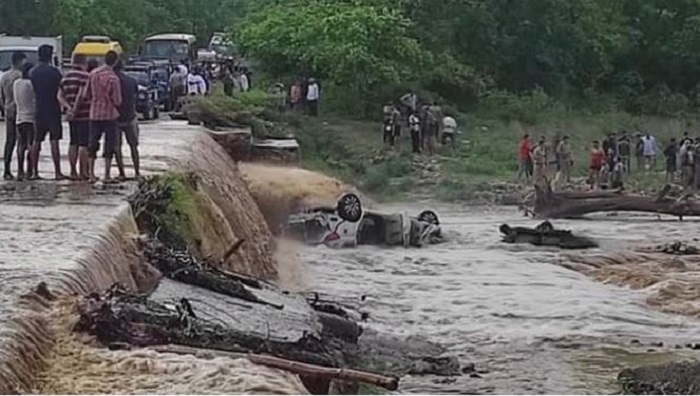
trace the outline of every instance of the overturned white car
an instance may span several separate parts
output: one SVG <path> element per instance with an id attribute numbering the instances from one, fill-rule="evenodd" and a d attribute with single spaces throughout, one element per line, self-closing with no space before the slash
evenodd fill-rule
<path id="1" fill-rule="evenodd" d="M 290 215 L 287 226 L 286 234 L 303 242 L 314 245 L 323 244 L 332 247 L 354 247 L 358 245 L 376 245 L 414 247 L 420 247 L 427 244 L 434 244 L 442 241 L 442 236 L 439 219 L 436 213 L 430 210 L 423 211 L 416 218 L 404 213 L 386 214 L 364 209 L 359 197 L 355 194 L 349 193 L 340 197 L 335 207 L 314 207 L 301 213 Z"/>

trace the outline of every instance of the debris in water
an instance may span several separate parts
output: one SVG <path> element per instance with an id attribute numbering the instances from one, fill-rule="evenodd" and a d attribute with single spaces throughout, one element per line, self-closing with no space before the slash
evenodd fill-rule
<path id="1" fill-rule="evenodd" d="M 534 228 L 522 227 L 511 227 L 506 224 L 501 225 L 499 229 L 504 236 L 502 242 L 511 243 L 528 243 L 537 246 L 552 246 L 559 247 L 563 249 L 583 249 L 594 248 L 598 246 L 596 242 L 588 238 L 574 235 L 568 230 L 556 230 L 549 221 L 545 221 Z"/>

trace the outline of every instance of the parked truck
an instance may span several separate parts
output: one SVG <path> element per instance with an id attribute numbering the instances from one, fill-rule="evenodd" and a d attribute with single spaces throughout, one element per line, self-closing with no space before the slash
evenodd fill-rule
<path id="1" fill-rule="evenodd" d="M 38 48 L 43 45 L 51 45 L 54 49 L 54 57 L 53 61 L 55 66 L 61 68 L 63 56 L 62 40 L 62 36 L 52 37 L 9 36 L 0 32 L 0 77 L 12 67 L 12 54 L 17 51 L 23 52 L 27 55 L 28 61 L 36 64 L 38 59 Z M 4 111 L 0 105 L 0 118 L 4 118 Z"/>

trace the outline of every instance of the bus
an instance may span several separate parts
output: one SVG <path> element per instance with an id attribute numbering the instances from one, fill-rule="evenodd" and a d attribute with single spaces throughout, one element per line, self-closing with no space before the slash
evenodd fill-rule
<path id="1" fill-rule="evenodd" d="M 142 47 L 140 55 L 143 59 L 150 60 L 167 60 L 173 63 L 178 63 L 184 61 L 190 63 L 194 63 L 197 59 L 196 36 L 187 34 L 160 34 L 152 36 L 146 38 Z"/>

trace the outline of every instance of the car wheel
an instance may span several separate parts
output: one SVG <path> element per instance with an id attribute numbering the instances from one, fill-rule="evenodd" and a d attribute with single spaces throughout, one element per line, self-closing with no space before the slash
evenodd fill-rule
<path id="1" fill-rule="evenodd" d="M 418 217 L 418 220 L 426 223 L 436 225 L 440 225 L 440 223 L 439 219 L 437 215 L 434 211 L 428 210 L 421 212 Z"/>
<path id="2" fill-rule="evenodd" d="M 362 207 L 361 202 L 359 197 L 355 194 L 350 193 L 344 195 L 338 200 L 336 209 L 339 216 L 344 220 L 351 222 L 356 222 L 360 220 L 362 216 Z"/>
<path id="3" fill-rule="evenodd" d="M 150 111 L 145 111 L 143 114 L 144 120 L 150 120 Z"/>

